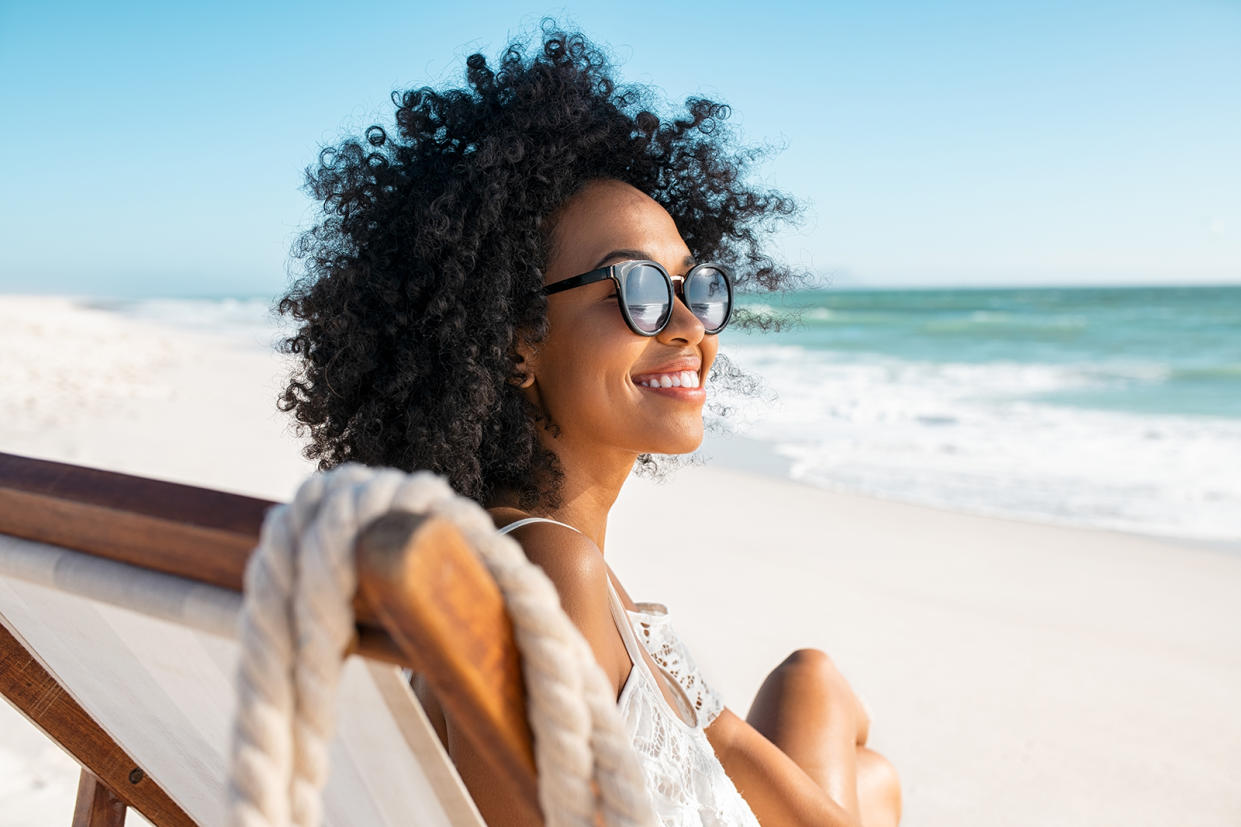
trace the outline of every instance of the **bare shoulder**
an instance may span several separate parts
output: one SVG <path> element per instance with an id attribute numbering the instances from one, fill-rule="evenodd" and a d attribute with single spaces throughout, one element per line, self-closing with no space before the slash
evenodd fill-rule
<path id="1" fill-rule="evenodd" d="M 556 588 L 562 607 L 587 640 L 608 677 L 612 679 L 618 692 L 629 671 L 629 660 L 609 609 L 608 569 L 601 552 L 592 540 L 577 531 L 553 523 L 537 522 L 517 528 L 509 534 L 522 548 L 528 559 L 542 569 Z M 492 513 L 498 525 L 507 524 L 526 515 L 507 508 L 505 514 Z"/>
<path id="2" fill-rule="evenodd" d="M 527 557 L 542 568 L 556 588 L 566 613 L 587 633 L 601 629 L 608 630 L 614 627 L 608 603 L 607 567 L 602 554 L 592 540 L 576 531 L 555 524 L 539 522 L 520 527 L 509 534 L 521 545 Z"/>

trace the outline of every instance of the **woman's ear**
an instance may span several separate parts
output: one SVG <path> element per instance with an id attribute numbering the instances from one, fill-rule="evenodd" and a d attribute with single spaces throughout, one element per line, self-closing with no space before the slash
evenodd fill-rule
<path id="1" fill-rule="evenodd" d="M 537 353 L 536 349 L 527 343 L 519 339 L 515 345 L 512 357 L 513 367 L 508 381 L 516 387 L 523 389 L 533 387 L 535 380 L 534 371 Z"/>

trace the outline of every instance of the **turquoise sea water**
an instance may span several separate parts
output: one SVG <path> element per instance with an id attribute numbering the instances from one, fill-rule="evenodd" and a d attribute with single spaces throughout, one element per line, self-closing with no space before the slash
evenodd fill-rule
<path id="1" fill-rule="evenodd" d="M 1080 375 L 1072 387 L 1036 392 L 1030 397 L 1064 405 L 1136 412 L 1241 417 L 1241 286 L 1215 287 L 1063 288 L 847 291 L 819 290 L 790 293 L 774 302 L 768 299 L 746 303 L 768 305 L 780 314 L 800 319 L 801 324 L 780 336 L 781 342 L 810 349 L 944 363 L 983 364 L 1012 363 L 1063 367 Z"/>
<path id="2" fill-rule="evenodd" d="M 992 513 L 1220 539 L 1241 539 L 1241 286 L 1183 287 L 862 290 L 806 290 L 775 297 L 747 297 L 743 304 L 799 321 L 781 333 L 728 333 L 722 350 L 767 383 L 768 399 L 747 417 L 740 431 L 770 444 L 793 461 L 793 476 L 821 485 Z"/>

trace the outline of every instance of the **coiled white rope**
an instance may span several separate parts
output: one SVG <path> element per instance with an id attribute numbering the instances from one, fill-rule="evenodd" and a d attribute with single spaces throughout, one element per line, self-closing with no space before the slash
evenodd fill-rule
<path id="1" fill-rule="evenodd" d="M 493 575 L 507 604 L 522 659 L 539 780 L 539 801 L 548 826 L 593 827 L 597 811 L 609 826 L 651 827 L 657 823 L 638 762 L 618 715 L 611 687 L 582 635 L 562 611 L 555 588 L 540 568 L 529 562 L 514 539 L 497 534 L 489 515 L 474 502 L 455 494 L 443 480 L 427 471 L 413 474 L 349 464 L 307 478 L 290 504 L 274 507 L 264 519 L 260 543 L 247 565 L 240 631 L 241 652 L 230 782 L 230 814 L 237 827 L 319 827 L 322 813 L 321 794 L 328 775 L 328 749 L 333 729 L 335 696 L 345 652 L 355 628 L 351 602 L 357 587 L 353 551 L 357 533 L 376 517 L 393 510 L 440 516 L 454 523 Z"/>

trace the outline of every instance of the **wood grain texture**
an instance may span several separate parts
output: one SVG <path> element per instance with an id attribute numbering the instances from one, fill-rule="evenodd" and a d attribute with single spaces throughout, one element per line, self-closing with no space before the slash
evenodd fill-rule
<path id="1" fill-rule="evenodd" d="M 376 519 L 360 536 L 357 549 L 360 588 L 392 638 L 430 683 L 450 720 L 492 764 L 495 774 L 491 781 L 507 790 L 507 803 L 538 818 L 537 785 L 530 730 L 525 715 L 525 692 L 512 628 L 498 587 L 456 528 L 442 519 L 395 513 Z M 482 813 L 490 822 L 496 814 Z"/>
<path id="2" fill-rule="evenodd" d="M 258 541 L 265 512 L 277 503 L 246 496 L 97 469 L 0 453 L 0 533 L 59 546 L 240 592 L 246 563 Z M 394 649 L 385 643 L 382 633 L 360 629 L 360 649 L 368 655 L 367 644 L 375 643 L 375 656 L 392 661 Z M 363 600 L 355 600 L 354 611 L 360 626 L 375 626 L 375 615 Z"/>
<path id="3" fill-rule="evenodd" d="M 0 453 L 0 531 L 15 536 L 70 548 L 239 591 L 246 560 L 257 541 L 264 513 L 275 503 L 240 495 L 113 472 Z"/>
<path id="4" fill-rule="evenodd" d="M 0 624 L 0 692 L 17 710 L 76 760 L 127 806 L 134 807 L 153 823 L 162 827 L 195 824 L 188 816 L 85 711 L 6 627 Z M 95 792 L 90 789 L 90 809 L 97 805 Z M 75 811 L 82 808 L 83 789 L 79 788 L 78 806 Z"/>
<path id="5" fill-rule="evenodd" d="M 87 769 L 82 769 L 80 777 L 72 823 L 73 827 L 123 827 L 127 811 L 125 803 L 116 797 L 108 787 L 96 776 Z"/>

